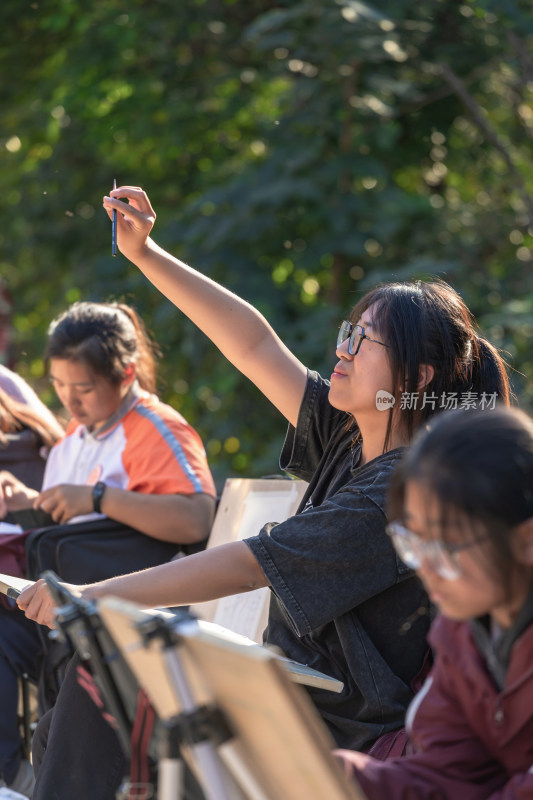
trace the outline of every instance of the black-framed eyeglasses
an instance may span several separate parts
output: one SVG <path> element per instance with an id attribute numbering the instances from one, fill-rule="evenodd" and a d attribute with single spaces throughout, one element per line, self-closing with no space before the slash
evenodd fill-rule
<path id="1" fill-rule="evenodd" d="M 456 580 L 463 574 L 457 559 L 457 553 L 470 548 L 488 539 L 486 535 L 455 544 L 448 543 L 438 539 L 425 540 L 407 528 L 400 521 L 393 521 L 387 525 L 386 530 L 401 560 L 411 569 L 416 570 L 420 568 L 425 559 L 438 575 L 447 580 Z"/>
<path id="2" fill-rule="evenodd" d="M 381 345 L 385 347 L 389 347 L 389 345 L 368 336 L 364 327 L 358 324 L 353 324 L 345 319 L 340 327 L 337 339 L 337 349 L 348 339 L 348 353 L 352 356 L 357 355 L 364 339 L 368 340 Z"/>

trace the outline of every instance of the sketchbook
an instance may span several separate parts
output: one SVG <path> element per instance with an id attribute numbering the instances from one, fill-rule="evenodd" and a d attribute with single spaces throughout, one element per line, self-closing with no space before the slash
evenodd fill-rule
<path id="1" fill-rule="evenodd" d="M 31 507 L 10 512 L 16 523 L 21 526 L 23 530 L 32 530 L 37 528 L 53 526 L 57 524 L 51 515 L 41 509 L 35 509 Z"/>
<path id="2" fill-rule="evenodd" d="M 306 482 L 298 480 L 233 478 L 226 481 L 208 543 L 208 549 L 233 541 L 238 541 L 257 534 L 267 522 L 280 522 L 295 514 L 308 486 Z M 268 620 L 270 588 L 264 587 L 252 591 L 192 605 L 191 610 L 196 616 L 242 634 L 260 644 Z"/>
<path id="3" fill-rule="evenodd" d="M 323 689 L 337 693 L 341 692 L 344 686 L 342 682 L 323 673 L 286 657 L 276 650 L 258 644 L 251 639 L 217 624 L 197 618 L 198 630 L 208 636 L 216 637 L 219 642 L 224 642 L 242 648 L 247 648 L 249 653 L 265 651 L 270 658 L 275 658 L 280 664 L 292 682 L 312 687 Z M 123 637 L 120 643 L 122 647 L 129 648 L 137 638 L 135 628 L 129 628 L 129 637 L 125 630 L 121 632 Z M 171 622 L 174 615 L 170 612 L 157 609 L 143 609 L 141 615 L 157 615 Z M 117 598 L 110 598 L 114 601 L 125 604 Z"/>
<path id="4" fill-rule="evenodd" d="M 15 598 L 28 586 L 33 584 L 33 581 L 26 579 L 3 574 L 0 573 L 0 592 L 10 597 Z"/>

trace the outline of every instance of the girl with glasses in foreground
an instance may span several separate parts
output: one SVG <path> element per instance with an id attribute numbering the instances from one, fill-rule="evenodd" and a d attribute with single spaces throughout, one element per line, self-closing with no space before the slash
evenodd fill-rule
<path id="1" fill-rule="evenodd" d="M 347 769 L 359 782 L 370 800 L 440 800 L 523 799 L 533 797 L 533 421 L 521 411 L 499 408 L 494 411 L 456 411 L 444 415 L 415 441 L 403 460 L 393 484 L 389 507 L 392 516 L 400 521 L 389 524 L 389 533 L 400 557 L 418 573 L 430 597 L 442 613 L 432 625 L 430 640 L 436 657 L 432 672 L 407 713 L 412 753 L 404 758 L 380 762 L 359 753 L 340 752 Z"/>
<path id="2" fill-rule="evenodd" d="M 329 382 L 306 368 L 278 337 L 263 316 L 248 303 L 159 248 L 149 237 L 156 216 L 143 189 L 122 186 L 103 199 L 109 217 L 116 209 L 118 247 L 156 286 L 210 338 L 235 367 L 245 374 L 288 420 L 289 427 L 280 462 L 283 469 L 310 483 L 298 514 L 277 526 L 274 521 L 249 537 L 155 569 L 104 582 L 81 590 L 93 597 L 112 594 L 149 606 L 186 605 L 267 586 L 272 590 L 266 642 L 278 646 L 289 657 L 341 680 L 345 689 L 339 694 L 311 688 L 309 693 L 338 746 L 388 754 L 402 723 L 427 651 L 428 599 L 411 570 L 397 557 L 386 531 L 385 499 L 390 477 L 414 431 L 453 394 L 458 401 L 464 393 L 476 393 L 480 401 L 490 396 L 508 400 L 508 383 L 503 363 L 494 348 L 478 335 L 471 315 L 456 291 L 442 282 L 390 284 L 370 292 L 357 304 L 337 337 L 336 362 Z M 54 716 L 53 730 L 74 729 L 64 744 L 85 755 L 76 757 L 78 783 L 88 784 L 110 754 L 96 751 L 102 736 L 91 732 L 89 721 L 68 722 L 74 704 L 59 697 Z M 36 800 L 63 780 L 64 750 L 53 747 L 52 736 L 37 781 Z M 53 604 L 41 582 L 21 595 L 19 604 L 31 618 L 53 625 Z M 420 394 L 420 403 L 402 407 L 401 393 Z"/>

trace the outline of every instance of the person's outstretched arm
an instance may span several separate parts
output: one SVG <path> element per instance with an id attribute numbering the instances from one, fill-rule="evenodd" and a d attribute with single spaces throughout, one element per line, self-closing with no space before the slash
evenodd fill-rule
<path id="1" fill-rule="evenodd" d="M 112 191 L 110 197 L 104 197 L 103 204 L 110 218 L 113 210 L 117 210 L 117 243 L 123 255 L 139 267 L 150 281 L 209 337 L 236 368 L 249 378 L 292 424 L 296 424 L 306 382 L 306 368 L 286 347 L 263 316 L 252 306 L 231 292 L 172 256 L 157 245 L 150 237 L 156 215 L 145 192 L 137 187 L 124 186 Z"/>
<path id="2" fill-rule="evenodd" d="M 167 607 L 177 605 L 189 605 L 230 595 L 247 592 L 268 585 L 267 579 L 255 557 L 244 542 L 238 541 L 223 545 L 139 572 L 117 577 L 86 586 L 77 587 L 69 586 L 73 591 L 87 599 L 93 599 L 111 595 L 139 604 L 145 607 Z M 53 628 L 55 607 L 44 581 L 39 580 L 24 591 L 16 601 L 27 617 Z"/>

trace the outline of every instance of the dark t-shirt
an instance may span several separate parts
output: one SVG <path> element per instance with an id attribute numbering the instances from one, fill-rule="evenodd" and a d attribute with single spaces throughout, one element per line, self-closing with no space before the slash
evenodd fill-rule
<path id="1" fill-rule="evenodd" d="M 350 416 L 333 408 L 328 401 L 329 383 L 310 371 L 296 430 L 290 425 L 280 460 L 282 468 L 310 483 L 297 515 L 278 525 L 270 523 L 255 537 L 245 540 L 267 576 L 272 590 L 268 626 L 265 632 L 265 642 L 279 646 L 287 656 L 341 680 L 345 685 L 341 694 L 313 688 L 308 691 L 339 746 L 363 750 L 384 733 L 402 727 L 407 706 L 412 698 L 411 682 L 420 669 L 427 649 L 425 637 L 428 629 L 427 598 L 419 582 L 397 556 L 384 528 L 387 484 L 404 449 L 395 449 L 359 467 L 360 445 L 354 443 L 356 430 L 349 428 Z"/>

